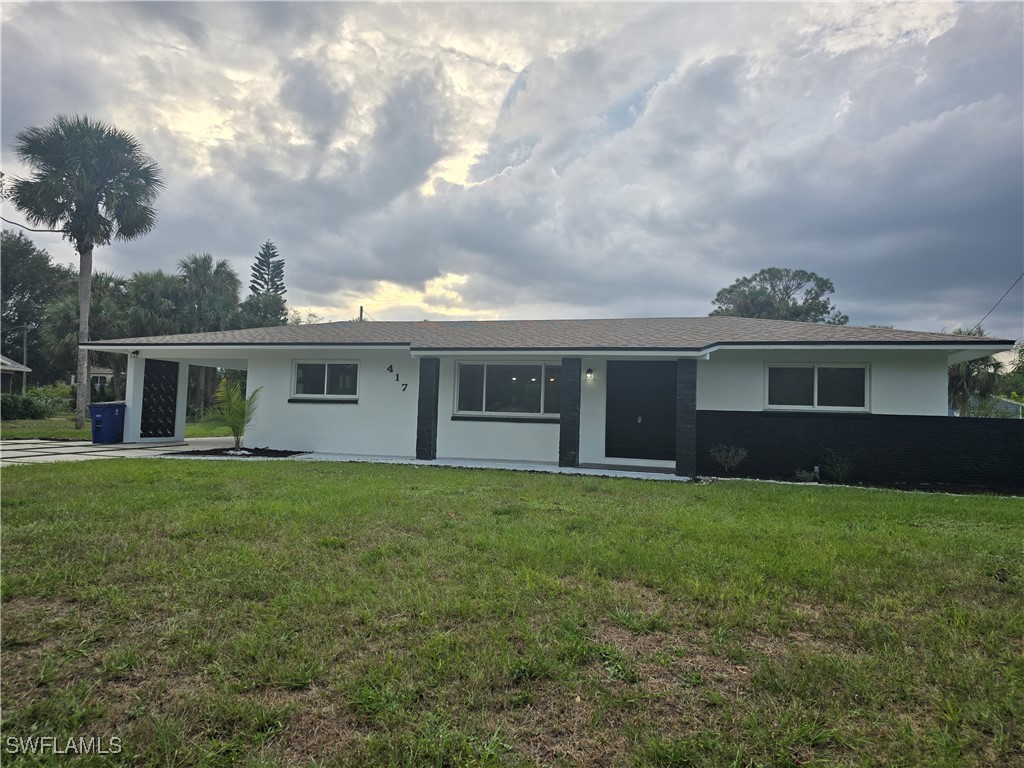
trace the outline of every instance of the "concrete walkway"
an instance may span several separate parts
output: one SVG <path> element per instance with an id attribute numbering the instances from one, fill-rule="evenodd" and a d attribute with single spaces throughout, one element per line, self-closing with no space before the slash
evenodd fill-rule
<path id="1" fill-rule="evenodd" d="M 293 460 L 306 461 L 358 462 L 373 463 L 399 464 L 423 467 L 441 467 L 479 469 L 492 469 L 572 475 L 624 478 L 677 482 L 690 480 L 689 478 L 677 476 L 666 471 L 643 471 L 598 467 L 561 467 L 555 464 L 537 462 L 459 459 L 438 459 L 430 461 L 421 461 L 405 457 L 369 456 L 323 453 L 308 453 L 292 457 Z"/>
<path id="2" fill-rule="evenodd" d="M 171 453 L 194 450 L 204 450 L 232 446 L 233 440 L 229 437 L 213 437 L 209 438 L 192 438 L 183 443 L 133 444 L 96 444 L 86 441 L 28 440 L 0 440 L 0 467 L 24 464 L 33 464 L 118 458 L 151 458 Z"/>
<path id="3" fill-rule="evenodd" d="M 173 455 L 187 451 L 231 447 L 233 440 L 229 437 L 191 438 L 182 443 L 136 444 L 95 444 L 84 441 L 28 440 L 0 440 L 0 467 L 19 465 L 120 458 L 162 458 L 225 461 L 239 460 L 226 457 L 198 457 Z M 410 457 L 376 456 L 324 453 L 306 453 L 283 459 L 267 459 L 267 461 L 311 461 L 397 464 L 425 467 L 440 467 L 505 470 L 559 474 L 627 478 L 676 482 L 688 480 L 668 473 L 607 468 L 568 468 L 546 463 L 460 459 L 440 459 L 433 461 L 419 461 Z"/>

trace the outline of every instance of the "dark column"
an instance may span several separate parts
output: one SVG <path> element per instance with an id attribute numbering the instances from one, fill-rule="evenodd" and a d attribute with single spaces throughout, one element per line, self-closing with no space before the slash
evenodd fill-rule
<path id="1" fill-rule="evenodd" d="M 561 383 L 559 451 L 559 467 L 579 467 L 579 461 L 581 382 L 582 360 L 578 358 L 563 358 L 561 362 Z"/>
<path id="2" fill-rule="evenodd" d="M 692 359 L 681 359 L 677 361 L 676 374 L 676 463 L 675 474 L 682 476 L 693 477 L 696 473 L 696 361 Z"/>
<path id="3" fill-rule="evenodd" d="M 416 448 L 416 458 L 420 460 L 432 460 L 437 457 L 438 406 L 440 358 L 420 358 Z"/>

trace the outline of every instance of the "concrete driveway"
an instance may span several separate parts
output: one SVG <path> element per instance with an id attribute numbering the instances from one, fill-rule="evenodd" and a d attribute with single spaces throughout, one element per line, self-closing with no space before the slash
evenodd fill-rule
<path id="1" fill-rule="evenodd" d="M 114 458 L 149 458 L 170 453 L 194 450 L 204 450 L 232 446 L 234 441 L 229 437 L 211 437 L 207 438 L 192 438 L 183 443 L 147 444 L 96 444 L 86 441 L 63 441 L 30 439 L 0 441 L 0 467 L 27 464 L 49 463 L 69 461 L 83 461 Z"/>
<path id="2" fill-rule="evenodd" d="M 68 461 L 83 461 L 112 458 L 150 458 L 188 451 L 231 447 L 234 441 L 229 437 L 192 438 L 183 443 L 143 444 L 95 444 L 83 441 L 23 440 L 0 441 L 0 467 Z M 408 465 L 459 468 L 495 469 L 678 482 L 688 480 L 669 473 L 595 467 L 564 468 L 551 464 L 525 462 L 503 462 L 463 459 L 452 459 L 423 462 L 411 458 L 320 453 L 307 453 L 291 456 L 289 460 L 341 462 L 404 464 Z M 233 460 L 220 457 L 201 457 L 207 460 Z"/>

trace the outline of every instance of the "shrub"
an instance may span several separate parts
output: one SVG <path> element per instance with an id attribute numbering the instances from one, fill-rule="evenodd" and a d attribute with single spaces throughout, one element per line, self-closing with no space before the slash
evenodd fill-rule
<path id="1" fill-rule="evenodd" d="M 262 386 L 258 388 L 247 397 L 244 396 L 238 382 L 224 378 L 221 383 L 214 398 L 214 405 L 204 418 L 204 423 L 228 426 L 232 433 L 236 450 L 240 448 L 246 426 L 252 422 Z"/>
<path id="2" fill-rule="evenodd" d="M 720 465 L 725 473 L 729 473 L 737 467 L 747 458 L 748 454 L 747 450 L 741 447 L 720 444 L 710 451 L 712 457 L 716 463 Z"/>
<path id="3" fill-rule="evenodd" d="M 844 483 L 849 477 L 852 470 L 852 462 L 846 457 L 838 454 L 831 449 L 826 449 L 824 459 L 821 466 L 821 477 L 827 481 L 837 483 Z"/>
<path id="4" fill-rule="evenodd" d="M 55 384 L 34 388 L 27 391 L 26 396 L 33 401 L 37 408 L 43 415 L 36 418 L 41 418 L 67 414 L 73 411 L 74 389 L 68 384 Z"/>
<path id="5" fill-rule="evenodd" d="M 813 471 L 798 469 L 795 474 L 795 479 L 799 482 L 814 482 L 818 479 L 816 475 Z"/>
<path id="6" fill-rule="evenodd" d="M 32 398 L 18 394 L 4 393 L 0 395 L 0 419 L 7 420 L 40 419 L 45 417 L 45 410 L 38 405 Z"/>

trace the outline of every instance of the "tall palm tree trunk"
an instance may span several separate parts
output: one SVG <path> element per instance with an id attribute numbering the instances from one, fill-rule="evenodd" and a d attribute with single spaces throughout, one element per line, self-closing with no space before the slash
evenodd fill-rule
<path id="1" fill-rule="evenodd" d="M 113 400 L 118 402 L 123 400 L 122 383 L 123 370 L 121 362 L 121 357 L 118 355 L 112 355 L 111 370 L 112 368 L 112 380 Z"/>
<path id="2" fill-rule="evenodd" d="M 207 369 L 204 365 L 197 368 L 197 376 L 194 405 L 197 419 L 201 419 L 205 413 L 206 399 L 206 377 Z"/>
<path id="3" fill-rule="evenodd" d="M 80 259 L 80 267 L 78 285 L 79 315 L 79 342 L 75 424 L 77 429 L 84 428 L 90 397 L 90 389 L 88 353 L 83 347 L 89 340 L 89 324 L 91 297 L 92 265 L 93 248 L 91 243 L 84 243 L 79 251 Z"/>

